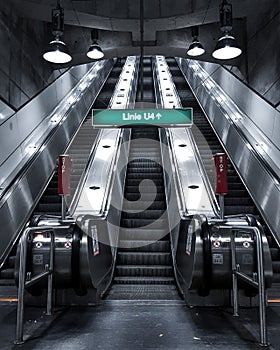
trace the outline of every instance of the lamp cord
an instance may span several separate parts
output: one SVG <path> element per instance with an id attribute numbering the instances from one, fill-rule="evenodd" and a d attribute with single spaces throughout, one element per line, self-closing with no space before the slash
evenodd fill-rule
<path id="1" fill-rule="evenodd" d="M 212 1 L 213 0 L 209 0 L 208 3 L 207 7 L 203 20 L 201 24 L 201 27 L 203 25 L 206 19 L 210 6 L 210 5 Z"/>

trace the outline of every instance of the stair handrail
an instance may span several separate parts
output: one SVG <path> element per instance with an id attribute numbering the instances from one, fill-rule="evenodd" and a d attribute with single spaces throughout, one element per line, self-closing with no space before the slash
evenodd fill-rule
<path id="1" fill-rule="evenodd" d="M 19 265 L 18 298 L 17 310 L 16 329 L 16 337 L 14 343 L 16 345 L 20 345 L 24 343 L 23 337 L 24 309 L 24 293 L 25 289 L 39 282 L 46 277 L 48 277 L 47 292 L 47 300 L 46 315 L 52 315 L 52 301 L 53 287 L 52 289 L 53 281 L 54 261 L 55 239 L 54 229 L 50 227 L 38 228 L 37 226 L 32 228 L 27 228 L 24 232 L 20 240 L 19 245 L 19 254 L 20 258 Z M 27 262 L 28 240 L 32 237 L 34 237 L 34 233 L 39 233 L 48 232 L 50 235 L 49 262 L 45 266 L 45 271 L 32 277 L 30 273 L 27 272 Z"/>
<path id="2" fill-rule="evenodd" d="M 235 226 L 232 231 L 231 238 L 232 267 L 232 275 L 233 285 L 232 289 L 233 295 L 233 316 L 238 317 L 239 306 L 238 295 L 238 279 L 258 289 L 259 293 L 259 312 L 260 334 L 260 342 L 261 346 L 269 346 L 267 330 L 266 313 L 266 299 L 265 284 L 264 267 L 263 244 L 261 230 L 257 227 L 239 226 Z M 240 266 L 236 260 L 236 246 L 235 242 L 236 234 L 237 230 L 245 230 L 243 229 L 250 230 L 256 239 L 257 263 L 257 273 L 253 274 L 253 278 L 244 273 L 240 271 Z"/>

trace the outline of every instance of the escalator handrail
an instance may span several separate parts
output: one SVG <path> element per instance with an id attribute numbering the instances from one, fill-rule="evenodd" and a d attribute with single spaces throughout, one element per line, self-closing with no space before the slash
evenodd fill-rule
<path id="1" fill-rule="evenodd" d="M 277 179 L 280 185 L 280 175 L 270 166 L 268 161 L 262 156 L 260 152 L 257 151 L 253 145 L 250 149 L 250 152 L 253 153 L 260 162 L 265 169 L 267 174 L 271 176 L 273 179 Z M 246 135 L 241 126 L 235 123 L 231 122 L 231 124 L 245 143 L 251 145 L 252 142 L 249 139 Z M 179 62 L 178 65 L 180 68 L 184 77 L 185 77 L 186 82 L 189 86 L 194 96 L 196 96 L 192 87 L 188 82 L 188 80 L 184 71 Z M 221 90 L 222 90 L 220 86 L 215 82 L 214 81 L 215 86 Z M 212 121 L 208 119 L 207 113 L 204 113 L 207 118 L 207 119 L 212 126 Z M 204 110 L 200 103 L 198 99 L 196 99 L 202 110 L 204 111 Z M 219 107 L 219 108 L 224 116 L 225 115 L 224 110 Z M 224 144 L 220 137 L 216 134 L 222 144 L 223 146 Z M 268 137 L 264 134 L 265 138 L 267 138 Z M 260 132 L 262 131 L 257 127 Z M 254 138 L 253 134 L 252 136 L 251 134 L 252 138 Z M 178 62 L 177 57 L 176 60 Z"/>
<path id="2" fill-rule="evenodd" d="M 194 150 L 196 160 L 197 160 L 198 165 L 201 172 L 203 181 L 210 200 L 212 205 L 212 207 L 216 217 L 220 217 L 219 213 L 220 209 L 215 193 L 211 184 L 204 165 L 201 158 L 197 145 L 194 139 L 193 133 L 188 129 L 187 130 L 189 134 L 192 145 L 192 149 Z M 213 162 L 213 166 L 214 168 L 214 164 Z"/>
<path id="3" fill-rule="evenodd" d="M 117 164 L 121 150 L 122 144 L 125 140 L 125 129 L 120 129 L 117 138 L 115 151 L 111 161 L 110 167 L 108 171 L 106 185 L 104 193 L 101 207 L 97 216 L 93 215 L 94 217 L 99 218 L 106 219 L 110 209 L 113 187 L 115 181 Z M 92 150 L 91 155 L 88 162 L 85 170 L 82 176 L 82 181 L 78 184 L 79 190 L 75 192 L 77 193 L 73 207 L 71 203 L 71 213 L 74 213 L 76 207 L 82 191 L 84 187 L 86 181 L 97 150 L 101 142 L 103 134 L 106 133 L 102 129 L 98 136 L 99 137 L 94 146 Z M 139 59 L 136 57 L 135 61 L 132 74 L 132 78 L 129 84 L 127 99 L 123 108 L 128 108 L 128 105 L 132 109 L 135 102 L 136 89 L 135 88 L 137 82 L 138 76 Z M 112 108 L 112 107 L 119 92 L 118 88 L 120 79 L 117 84 L 112 97 L 110 100 L 108 108 Z M 126 63 L 130 60 L 131 56 L 128 56 Z M 122 71 L 120 78 L 122 77 Z"/>
<path id="4" fill-rule="evenodd" d="M 186 132 L 188 133 L 192 149 L 194 153 L 194 157 L 198 166 L 199 171 L 209 199 L 214 213 L 217 218 L 219 215 L 219 208 L 216 197 L 214 192 L 202 161 L 191 131 L 186 127 Z M 188 211 L 186 205 L 186 200 L 184 196 L 183 188 L 180 177 L 180 173 L 179 168 L 175 154 L 170 132 L 168 128 L 166 128 L 167 138 L 168 142 L 168 146 L 171 151 L 170 153 L 172 161 L 174 165 L 174 171 L 175 186 L 177 194 L 181 209 L 181 215 L 188 215 Z M 164 105 L 163 89 L 159 85 L 159 79 L 158 79 L 154 79 L 157 107 Z M 172 81 L 172 86 L 168 88 L 171 89 L 175 101 L 174 104 L 177 108 L 182 108 L 182 103 L 178 91 L 175 86 L 174 82 Z M 157 78 L 159 71 L 157 64 L 156 58 L 153 58 L 153 74 L 155 78 Z M 169 69 L 166 69 L 166 72 L 170 78 L 172 80 L 172 77 Z"/>
<path id="5" fill-rule="evenodd" d="M 68 209 L 68 214 L 71 216 L 77 205 L 78 199 L 79 201 L 80 194 L 85 182 L 87 175 L 93 159 L 95 155 L 96 151 L 97 148 L 102 139 L 102 132 L 100 129 L 91 149 L 86 166 L 83 172 L 80 180 L 74 194 Z"/>
<path id="6" fill-rule="evenodd" d="M 4 189 L 0 193 L 0 206 L 3 199 L 5 200 L 6 196 L 23 175 L 29 167 L 40 155 L 54 135 L 57 131 L 57 130 L 61 128 L 62 123 L 58 123 L 54 126 L 50 130 L 46 137 L 42 138 L 37 150 L 31 155 L 26 160 L 23 165 L 19 164 L 15 170 L 7 177 L 5 181 L 2 185 Z M 8 160 L 15 151 L 19 149 L 24 142 L 29 138 L 31 134 L 35 132 L 40 125 L 45 122 L 45 118 L 37 125 L 36 129 L 31 132 L 28 136 L 10 155 L 4 162 L 3 164 Z M 61 120 L 65 121 L 71 112 L 73 108 L 70 106 L 65 113 L 61 116 Z M 76 90 L 80 84 L 80 80 L 73 89 L 66 96 L 63 100 L 67 100 L 72 93 L 73 95 L 73 90 Z M 53 114 L 57 107 L 49 113 L 49 117 Z M 89 74 L 95 67 L 95 66 L 87 73 Z M 84 92 L 81 92 L 80 95 L 82 96 Z"/>

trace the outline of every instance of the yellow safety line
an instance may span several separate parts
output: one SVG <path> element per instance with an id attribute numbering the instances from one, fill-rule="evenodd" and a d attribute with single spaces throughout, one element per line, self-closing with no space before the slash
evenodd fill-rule
<path id="1" fill-rule="evenodd" d="M 16 302 L 19 300 L 16 298 L 0 298 L 0 302 Z"/>

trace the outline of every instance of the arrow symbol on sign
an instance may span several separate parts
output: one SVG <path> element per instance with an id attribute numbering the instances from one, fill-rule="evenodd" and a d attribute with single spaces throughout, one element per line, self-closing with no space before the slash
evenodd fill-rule
<path id="1" fill-rule="evenodd" d="M 161 118 L 161 114 L 159 113 L 158 114 L 157 112 L 156 117 L 158 120 Z"/>

